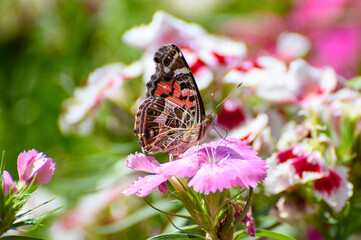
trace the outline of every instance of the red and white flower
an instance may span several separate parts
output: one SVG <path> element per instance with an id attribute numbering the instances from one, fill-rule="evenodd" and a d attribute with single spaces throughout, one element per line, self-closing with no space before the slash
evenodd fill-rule
<path id="1" fill-rule="evenodd" d="M 346 202 L 352 194 L 352 184 L 347 181 L 347 167 L 337 165 L 333 167 L 329 166 L 324 157 L 328 154 L 332 154 L 332 152 L 322 154 L 312 148 L 306 139 L 302 143 L 290 148 L 273 154 L 270 158 L 266 160 L 269 167 L 268 175 L 264 183 L 266 192 L 272 194 L 276 194 L 284 191 L 298 184 L 304 184 L 309 182 L 313 182 L 313 188 L 316 195 L 319 196 L 337 212 L 339 212 L 344 207 Z"/>
<path id="2" fill-rule="evenodd" d="M 296 104 L 304 108 L 310 108 L 334 91 L 335 91 L 338 78 L 333 69 L 328 67 L 321 69 L 313 67 L 303 60 L 299 59 L 292 61 L 288 66 L 283 62 L 276 58 L 272 57 L 260 57 L 255 61 L 257 62 L 246 69 L 237 67 L 233 68 L 225 77 L 225 82 L 234 82 L 236 83 L 243 82 L 244 87 L 248 88 L 254 91 L 256 95 L 268 101 L 276 103 L 289 103 Z"/>

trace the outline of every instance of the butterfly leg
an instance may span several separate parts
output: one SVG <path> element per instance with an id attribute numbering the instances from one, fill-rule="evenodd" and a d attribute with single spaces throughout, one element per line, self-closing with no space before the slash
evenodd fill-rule
<path id="1" fill-rule="evenodd" d="M 171 152 L 169 155 L 169 161 L 173 161 L 173 154 Z"/>

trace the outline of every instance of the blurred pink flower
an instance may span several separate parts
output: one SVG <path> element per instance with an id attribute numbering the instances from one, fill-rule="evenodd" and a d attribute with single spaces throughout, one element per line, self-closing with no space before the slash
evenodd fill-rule
<path id="1" fill-rule="evenodd" d="M 244 142 L 238 139 L 232 138 L 227 138 L 219 141 L 208 143 L 193 147 L 188 150 L 175 161 L 169 162 L 162 165 L 160 173 L 167 176 L 177 175 L 183 177 L 189 177 L 190 179 L 188 186 L 193 187 L 196 192 L 208 194 L 211 192 L 221 191 L 233 187 L 241 187 L 243 188 L 256 187 L 258 183 L 266 177 L 265 169 L 267 168 L 264 161 L 257 156 L 255 151 L 251 150 L 249 146 Z"/>
<path id="2" fill-rule="evenodd" d="M 345 26 L 338 26 L 322 29 L 309 33 L 309 36 L 313 44 L 309 59 L 309 62 L 315 66 L 320 67 L 328 65 L 333 67 L 336 71 L 338 73 L 347 78 L 353 77 L 359 70 L 360 55 L 355 53 L 361 52 L 361 26 L 350 26 L 346 24 Z"/>
<path id="3" fill-rule="evenodd" d="M 17 191 L 16 186 L 15 186 L 12 178 L 9 172 L 5 170 L 6 171 L 2 172 L 0 170 L 0 177 L 2 177 L 2 187 L 4 191 L 4 194 L 7 195 L 12 187 L 13 189 L 13 193 Z"/>
<path id="4" fill-rule="evenodd" d="M 327 26 L 331 24 L 334 24 L 337 20 L 343 13 L 347 4 L 351 1 L 349 0 L 305 0 L 295 4 L 293 9 L 290 13 L 288 17 L 293 23 L 295 26 L 305 28 L 319 28 L 323 26 Z"/>
<path id="5" fill-rule="evenodd" d="M 34 184 L 35 185 L 48 183 L 52 176 L 55 169 L 55 164 L 51 158 L 47 158 L 43 153 L 39 153 L 34 148 L 33 150 L 25 151 L 19 154 L 17 162 L 17 166 L 20 180 L 25 182 L 29 185 L 33 180 L 35 176 Z"/>
<path id="6" fill-rule="evenodd" d="M 290 61 L 300 57 L 306 57 L 311 64 L 319 67 L 330 66 L 334 68 L 338 74 L 348 77 L 356 75 L 358 71 L 358 65 L 360 60 L 359 53 L 361 50 L 361 22 L 358 16 L 361 8 L 357 0 L 306 0 L 297 2 L 285 17 L 281 17 L 274 14 L 254 13 L 252 18 L 243 18 L 231 19 L 224 23 L 221 29 L 228 35 L 236 37 L 245 41 L 250 47 L 250 55 L 251 59 L 264 55 L 273 55 L 286 61 Z"/>
<path id="7" fill-rule="evenodd" d="M 96 111 L 103 100 L 107 99 L 112 101 L 116 104 L 120 104 L 121 101 L 124 101 L 125 93 L 122 87 L 124 82 L 130 79 L 137 77 L 141 74 L 142 68 L 140 62 L 136 62 L 128 66 L 120 63 L 109 64 L 97 69 L 89 75 L 88 80 L 85 86 L 76 88 L 73 97 L 64 101 L 62 105 L 63 111 L 60 116 L 59 123 L 61 129 L 65 134 L 74 131 L 80 134 L 88 134 L 93 128 Z"/>

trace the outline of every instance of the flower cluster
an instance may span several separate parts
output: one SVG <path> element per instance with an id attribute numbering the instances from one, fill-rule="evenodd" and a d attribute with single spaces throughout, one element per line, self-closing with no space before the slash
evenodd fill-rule
<path id="1" fill-rule="evenodd" d="M 215 92 L 213 101 L 221 104 L 214 127 L 215 131 L 210 131 L 206 139 L 207 143 L 190 148 L 173 161 L 160 164 L 155 158 L 138 153 L 127 156 L 127 166 L 134 170 L 151 173 L 140 177 L 122 193 L 145 198 L 157 188 L 163 193 L 169 193 L 181 201 L 195 223 L 203 228 L 211 238 L 232 238 L 221 234 L 235 233 L 237 224 L 242 223 L 247 226 L 246 232 L 251 236 L 258 235 L 254 228 L 258 218 L 253 218 L 247 202 L 240 200 L 246 197 L 243 190 L 251 196 L 252 189 L 263 180 L 264 190 L 257 192 L 257 197 L 266 199 L 263 206 L 278 224 L 296 224 L 301 221 L 312 226 L 307 227 L 327 238 L 342 238 L 340 234 L 349 234 L 337 224 L 337 218 L 354 206 L 354 201 L 349 200 L 359 191 L 356 184 L 360 179 L 359 168 L 361 116 L 361 79 L 357 77 L 349 80 L 344 79 L 357 73 L 355 52 L 361 47 L 359 30 L 354 26 L 345 27 L 345 4 L 344 0 L 327 2 L 320 0 L 300 2 L 298 6 L 294 6 L 285 19 L 300 24 L 300 28 L 289 26 L 275 16 L 267 16 L 257 28 L 263 30 L 254 35 L 238 27 L 242 19 L 229 19 L 222 25 L 225 32 L 235 39 L 208 34 L 200 25 L 185 22 L 161 11 L 155 13 L 151 23 L 130 29 L 122 37 L 126 43 L 143 51 L 139 60 L 128 66 L 122 64 L 108 65 L 91 74 L 86 86 L 76 90 L 72 99 L 64 103 L 64 111 L 60 117 L 61 126 L 67 126 L 63 130 L 85 125 L 76 131 L 88 134 L 94 125 L 96 110 L 104 99 L 110 100 L 125 113 L 134 113 L 144 91 L 126 92 L 124 81 L 130 85 L 139 84 L 140 76 L 146 82 L 154 71 L 153 54 L 162 44 L 175 43 L 182 51 L 194 75 L 205 102 L 209 100 L 207 93 Z M 275 22 L 280 23 L 275 35 L 269 34 L 269 25 Z M 314 17 L 319 14 L 326 17 L 323 23 L 314 24 Z M 263 35 L 275 37 L 273 43 L 266 42 Z M 235 189 L 241 190 L 237 196 L 241 199 L 231 199 Z M 123 98 L 131 99 L 132 104 L 122 105 Z M 255 151 L 266 160 L 266 164 L 257 156 Z M 124 121 L 128 128 L 133 123 Z M 337 22 L 335 29 L 329 26 Z M 208 205 L 218 201 L 219 205 Z M 337 57 L 329 58 L 332 53 Z M 344 54 L 351 58 L 346 60 Z M 232 34 L 227 31 L 232 28 Z"/>
<path id="2" fill-rule="evenodd" d="M 28 219 L 24 220 L 21 218 L 32 212 L 32 210 L 27 211 L 26 215 L 20 212 L 29 199 L 31 193 L 32 193 L 37 189 L 33 187 L 40 184 L 45 184 L 49 182 L 55 170 L 55 164 L 51 158 L 47 158 L 43 153 L 39 153 L 34 148 L 33 150 L 25 151 L 19 154 L 17 162 L 19 181 L 15 184 L 9 172 L 5 170 L 0 171 L 0 178 L 1 186 L 0 197 L 2 206 L 0 206 L 0 236 L 10 229 L 15 229 L 22 226 L 30 225 L 34 225 L 42 219 L 40 218 Z M 35 206 L 36 209 L 39 206 Z"/>
<path id="3" fill-rule="evenodd" d="M 127 166 L 135 170 L 149 172 L 154 174 L 141 177 L 132 185 L 123 192 L 127 195 L 135 194 L 140 197 L 144 197 L 149 194 L 158 187 L 161 192 L 166 193 L 168 189 L 165 183 L 167 179 L 176 191 L 176 195 L 180 198 L 184 206 L 199 226 L 207 226 L 205 231 L 214 239 L 225 234 L 231 234 L 232 237 L 235 231 L 231 225 L 226 228 L 218 218 L 220 217 L 218 212 L 222 212 L 226 209 L 233 207 L 235 212 L 234 223 L 241 220 L 247 227 L 247 231 L 251 236 L 255 236 L 255 229 L 254 222 L 251 211 L 247 217 L 244 216 L 238 220 L 239 215 L 239 211 L 247 213 L 249 209 L 244 209 L 237 203 L 230 201 L 229 192 L 230 188 L 249 188 L 256 187 L 258 183 L 266 178 L 265 165 L 265 161 L 256 156 L 256 152 L 252 150 L 241 140 L 233 138 L 227 138 L 217 142 L 212 142 L 193 147 L 188 150 L 178 158 L 176 160 L 161 164 L 154 158 L 141 154 L 130 155 L 127 160 Z M 208 202 L 194 196 L 203 194 L 208 195 Z M 208 212 L 198 206 L 214 209 Z M 203 214 L 207 214 L 210 219 L 204 219 Z M 220 199 L 220 194 L 227 197 Z"/>

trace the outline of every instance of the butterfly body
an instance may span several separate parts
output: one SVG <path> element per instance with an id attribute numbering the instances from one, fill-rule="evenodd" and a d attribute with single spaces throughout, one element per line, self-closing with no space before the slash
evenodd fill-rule
<path id="1" fill-rule="evenodd" d="M 154 154 L 158 152 L 168 152 L 173 155 L 178 155 L 183 152 L 189 147 L 194 145 L 203 140 L 206 134 L 209 130 L 213 120 L 212 115 L 206 116 L 203 103 L 197 86 L 191 71 L 180 50 L 174 44 L 167 44 L 158 49 L 155 54 L 154 59 L 156 66 L 156 71 L 147 84 L 146 98 L 140 106 L 136 116 L 135 133 L 138 137 L 142 149 L 145 154 Z"/>

